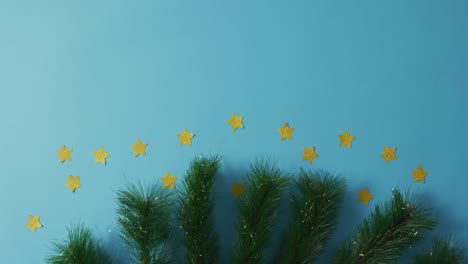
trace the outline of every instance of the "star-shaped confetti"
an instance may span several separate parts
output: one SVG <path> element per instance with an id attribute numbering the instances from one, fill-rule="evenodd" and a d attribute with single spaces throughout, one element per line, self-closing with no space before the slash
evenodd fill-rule
<path id="1" fill-rule="evenodd" d="M 177 134 L 178 139 L 179 138 L 181 147 L 183 144 L 192 145 L 191 140 L 194 136 L 194 134 L 189 133 L 187 129 L 185 127 L 183 131 L 181 134 Z"/>
<path id="2" fill-rule="evenodd" d="M 284 123 L 283 127 L 282 127 L 277 130 L 280 134 L 280 140 L 282 140 L 286 139 L 286 138 L 291 140 L 292 138 L 292 134 L 294 130 L 294 128 L 289 127 L 289 125 L 288 123 Z"/>
<path id="3" fill-rule="evenodd" d="M 339 135 L 338 136 L 340 140 L 340 147 L 344 146 L 348 146 L 346 147 L 351 148 L 351 144 L 352 142 L 355 138 L 354 136 L 350 135 L 348 130 L 345 130 L 345 132 L 343 134 Z"/>
<path id="4" fill-rule="evenodd" d="M 232 126 L 232 131 L 234 131 L 239 128 L 244 128 L 243 123 L 242 125 L 243 116 L 237 116 L 237 115 L 233 113 L 231 118 L 227 123 Z"/>
<path id="5" fill-rule="evenodd" d="M 234 195 L 235 199 L 240 198 L 238 197 L 244 194 L 244 184 L 238 184 L 237 182 L 233 182 L 233 186 L 230 190 L 230 192 Z"/>
<path id="6" fill-rule="evenodd" d="M 396 154 L 395 156 L 396 147 L 390 148 L 389 148 L 386 146 L 384 146 L 384 151 L 385 152 L 381 153 L 381 157 L 383 157 L 386 161 L 387 165 L 391 160 L 396 160 L 397 158 Z"/>
<path id="7" fill-rule="evenodd" d="M 148 144 L 144 143 L 142 143 L 140 139 L 137 139 L 135 144 L 130 147 L 134 150 L 134 157 L 137 157 L 139 155 L 146 155 L 145 149 Z"/>
<path id="8" fill-rule="evenodd" d="M 75 192 L 76 188 L 80 188 L 81 186 L 79 182 L 80 176 L 74 176 L 70 175 L 68 176 L 68 180 L 65 184 L 66 187 L 69 187 L 71 192 Z"/>
<path id="9" fill-rule="evenodd" d="M 40 216 L 34 216 L 28 215 L 28 220 L 25 226 L 31 229 L 32 232 L 35 232 L 37 228 L 42 227 L 42 225 L 39 221 Z"/>
<path id="10" fill-rule="evenodd" d="M 412 169 L 413 177 L 413 181 L 415 182 L 419 181 L 423 183 L 425 183 L 425 177 L 427 176 L 428 172 L 423 170 L 422 165 L 419 165 L 417 169 L 413 170 Z"/>
<path id="11" fill-rule="evenodd" d="M 66 146 L 64 145 L 62 145 L 61 149 L 55 153 L 59 156 L 59 162 L 62 163 L 65 161 L 71 161 L 71 152 L 74 151 L 70 148 L 66 148 Z"/>
<path id="12" fill-rule="evenodd" d="M 163 177 L 159 179 L 163 182 L 164 188 L 165 189 L 169 187 L 173 189 L 175 188 L 175 182 L 177 178 L 177 177 L 171 175 L 170 172 L 166 172 L 168 173 Z"/>
<path id="13" fill-rule="evenodd" d="M 306 160 L 311 164 L 312 164 L 313 160 L 318 157 L 318 155 L 315 151 L 315 146 L 311 146 L 310 148 L 303 148 L 303 153 L 302 160 Z"/>
<path id="14" fill-rule="evenodd" d="M 102 164 L 106 164 L 106 160 L 109 155 L 109 153 L 104 150 L 103 146 L 102 146 L 97 150 L 93 152 L 93 153 L 95 157 L 95 163 L 101 162 Z"/>
<path id="15" fill-rule="evenodd" d="M 364 203 L 367 207 L 370 199 L 371 200 L 373 197 L 373 195 L 369 193 L 368 188 L 367 186 L 364 190 L 359 190 L 357 191 L 359 196 L 358 198 L 358 202 L 361 202 Z"/>

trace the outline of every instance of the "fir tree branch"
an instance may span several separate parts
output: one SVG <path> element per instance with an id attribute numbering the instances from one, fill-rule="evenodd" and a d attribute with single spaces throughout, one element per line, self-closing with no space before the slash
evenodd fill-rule
<path id="1" fill-rule="evenodd" d="M 443 239 L 437 237 L 434 241 L 431 249 L 416 256 L 414 264 L 459 264 L 464 263 L 463 250 L 457 247 L 455 241 L 453 237 L 448 237 Z"/>
<path id="2" fill-rule="evenodd" d="M 281 255 L 276 260 L 277 263 L 291 264 L 302 263 L 310 263 L 319 256 L 331 234 L 335 228 L 340 207 L 344 195 L 346 183 L 345 178 L 332 175 L 326 172 L 321 171 L 317 172 L 307 172 L 301 169 L 297 179 L 296 185 L 298 189 L 298 193 L 291 193 L 292 217 L 282 241 Z"/>
<path id="3" fill-rule="evenodd" d="M 157 263 L 171 263 L 168 244 L 171 233 L 171 227 L 173 218 L 171 210 L 173 203 L 171 192 L 164 191 L 159 185 L 153 184 L 145 191 L 141 185 L 128 184 L 125 189 L 117 190 L 118 202 L 118 207 L 117 212 L 121 233 L 121 237 L 127 246 L 128 250 L 133 257 L 134 263 L 148 264 Z"/>
<path id="4" fill-rule="evenodd" d="M 382 206 L 377 205 L 370 215 L 359 225 L 358 230 L 353 239 L 342 244 L 339 248 L 334 259 L 336 264 L 375 263 L 388 263 L 400 258 L 404 249 L 422 239 L 424 231 L 430 230 L 436 225 L 436 221 L 432 219 L 431 210 L 419 203 L 415 203 L 413 197 L 408 194 L 404 196 L 396 189 L 394 189 L 392 200 L 385 202 Z"/>
<path id="5" fill-rule="evenodd" d="M 220 165 L 220 157 L 214 156 L 209 158 L 201 157 L 197 157 L 192 161 L 184 179 L 181 190 L 178 194 L 179 207 L 178 212 L 178 218 L 184 234 L 183 244 L 186 250 L 187 263 L 216 263 L 218 258 L 218 238 L 215 234 L 214 229 L 214 223 L 213 210 L 216 203 L 216 199 L 214 191 L 215 177 Z"/>
<path id="6" fill-rule="evenodd" d="M 270 235 L 273 223 L 278 213 L 278 208 L 280 204 L 280 199 L 291 180 L 289 177 L 283 177 L 279 168 L 271 165 L 265 161 L 257 161 L 247 174 L 245 195 L 241 197 L 238 204 L 239 212 L 239 220 L 236 226 L 237 235 L 232 258 L 234 264 L 257 263 L 263 263 L 265 256 L 265 251 Z"/>
<path id="7" fill-rule="evenodd" d="M 105 253 L 99 244 L 99 243 L 93 236 L 90 230 L 83 226 L 78 226 L 68 230 L 68 236 L 66 240 L 54 243 L 54 247 L 55 255 L 50 257 L 46 261 L 47 263 L 58 264 L 108 264 L 112 263 L 111 259 Z"/>

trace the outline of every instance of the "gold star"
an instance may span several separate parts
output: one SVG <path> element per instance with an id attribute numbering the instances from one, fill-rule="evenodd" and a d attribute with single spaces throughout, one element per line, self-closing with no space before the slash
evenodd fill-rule
<path id="1" fill-rule="evenodd" d="M 396 160 L 397 158 L 396 154 L 395 156 L 396 147 L 390 148 L 389 148 L 386 146 L 384 146 L 384 151 L 385 152 L 381 153 L 381 157 L 383 157 L 386 161 L 387 165 L 391 160 Z"/>
<path id="2" fill-rule="evenodd" d="M 233 113 L 231 118 L 227 123 L 231 125 L 232 129 L 232 131 L 234 131 L 239 128 L 244 128 L 243 123 L 242 125 L 243 116 L 237 116 L 237 115 Z"/>
<path id="3" fill-rule="evenodd" d="M 62 145 L 61 149 L 55 153 L 59 156 L 59 162 L 62 163 L 65 161 L 71 161 L 71 155 L 72 149 L 67 149 L 65 145 Z"/>
<path id="4" fill-rule="evenodd" d="M 68 175 L 68 180 L 65 184 L 66 187 L 69 187 L 71 192 L 75 192 L 76 188 L 80 188 L 81 186 L 79 182 L 80 176 L 76 176 Z"/>
<path id="5" fill-rule="evenodd" d="M 369 193 L 367 186 L 364 190 L 359 190 L 357 191 L 359 196 L 358 201 L 359 202 L 363 202 L 367 207 L 370 199 L 371 200 L 373 197 L 373 195 Z"/>
<path id="6" fill-rule="evenodd" d="M 175 182 L 177 178 L 177 177 L 171 175 L 170 172 L 166 172 L 168 173 L 163 177 L 159 179 L 164 183 L 164 189 L 168 188 L 169 187 L 174 189 L 175 187 Z"/>
<path id="7" fill-rule="evenodd" d="M 310 164 L 312 164 L 313 160 L 319 156 L 317 155 L 319 154 L 315 153 L 315 146 L 311 146 L 310 148 L 303 148 L 303 153 L 302 160 L 306 160 L 309 161 Z"/>
<path id="8" fill-rule="evenodd" d="M 292 134 L 294 130 L 294 128 L 289 127 L 288 123 L 284 123 L 283 127 L 282 127 L 277 130 L 280 134 L 280 140 L 282 140 L 286 139 L 286 138 L 291 140 L 292 138 Z"/>
<path id="9" fill-rule="evenodd" d="M 95 163 L 101 162 L 102 164 L 106 164 L 106 159 L 109 155 L 109 153 L 104 150 L 103 146 L 102 146 L 97 150 L 92 153 L 95 155 Z"/>
<path id="10" fill-rule="evenodd" d="M 423 170 L 422 165 L 419 165 L 417 169 L 413 170 L 412 169 L 413 176 L 414 174 L 413 180 L 414 182 L 418 181 L 422 181 L 420 182 L 425 183 L 425 177 L 427 176 L 428 172 Z"/>
<path id="11" fill-rule="evenodd" d="M 230 191 L 234 196 L 236 200 L 239 196 L 244 194 L 244 184 L 238 184 L 237 182 L 233 182 L 233 186 L 231 190 Z"/>
<path id="12" fill-rule="evenodd" d="M 42 227 L 42 225 L 39 221 L 39 217 L 41 216 L 34 216 L 28 215 L 28 220 L 25 226 L 31 229 L 32 232 L 35 232 L 36 228 Z"/>
<path id="13" fill-rule="evenodd" d="M 355 138 L 354 136 L 350 135 L 348 130 L 345 130 L 345 132 L 343 134 L 339 135 L 338 136 L 340 140 L 340 147 L 342 147 L 344 145 L 348 147 L 349 148 L 351 148 L 351 143 Z"/>
<path id="14" fill-rule="evenodd" d="M 183 131 L 181 134 L 177 134 L 178 139 L 179 138 L 181 147 L 183 144 L 192 145 L 191 140 L 194 136 L 194 134 L 189 133 L 185 127 Z"/>
<path id="15" fill-rule="evenodd" d="M 136 143 L 130 147 L 134 150 L 134 157 L 135 157 L 141 154 L 142 155 L 146 155 L 145 149 L 148 144 L 144 143 L 141 142 L 140 139 L 137 139 Z"/>

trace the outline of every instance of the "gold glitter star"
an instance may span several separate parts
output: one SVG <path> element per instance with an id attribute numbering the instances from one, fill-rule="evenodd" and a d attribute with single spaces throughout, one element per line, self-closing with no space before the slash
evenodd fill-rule
<path id="1" fill-rule="evenodd" d="M 61 149 L 55 153 L 59 156 L 59 162 L 62 163 L 65 161 L 71 161 L 71 152 L 73 151 L 71 148 L 67 149 L 65 145 L 62 145 Z"/>
<path id="2" fill-rule="evenodd" d="M 423 170 L 422 165 L 419 165 L 417 169 L 413 170 L 412 169 L 413 177 L 413 181 L 415 182 L 419 181 L 423 183 L 425 183 L 425 177 L 427 176 L 428 172 Z"/>
<path id="3" fill-rule="evenodd" d="M 163 185 L 164 190 L 165 189 L 169 187 L 173 189 L 175 188 L 175 182 L 177 178 L 177 177 L 171 175 L 170 172 L 166 172 L 168 173 L 163 177 L 159 179 L 163 182 L 164 187 Z"/>
<path id="4" fill-rule="evenodd" d="M 359 190 L 357 191 L 359 196 L 358 201 L 364 203 L 367 207 L 370 199 L 371 200 L 373 197 L 373 195 L 369 193 L 368 188 L 367 186 L 364 190 Z"/>
<path id="5" fill-rule="evenodd" d="M 182 133 L 177 135 L 180 141 L 180 144 L 181 146 L 185 144 L 190 145 L 192 145 L 191 140 L 194 136 L 194 134 L 189 133 L 185 127 Z"/>
<path id="6" fill-rule="evenodd" d="M 288 123 L 284 123 L 283 127 L 282 127 L 277 130 L 280 134 L 280 140 L 282 140 L 286 139 L 286 138 L 291 140 L 292 138 L 292 134 L 294 130 L 294 128 L 289 127 L 289 125 Z"/>
<path id="7" fill-rule="evenodd" d="M 71 192 L 75 192 L 76 188 L 81 188 L 81 186 L 79 182 L 80 176 L 74 176 L 70 175 L 68 176 L 68 180 L 65 184 L 66 187 L 69 187 Z"/>
<path id="8" fill-rule="evenodd" d="M 236 200 L 239 196 L 243 195 L 245 193 L 244 190 L 244 184 L 238 184 L 237 182 L 233 182 L 233 186 L 230 191 L 234 196 Z"/>
<path id="9" fill-rule="evenodd" d="M 384 146 L 384 151 L 385 152 L 381 153 L 381 157 L 383 157 L 386 161 L 387 165 L 391 160 L 396 160 L 397 158 L 396 154 L 395 156 L 396 147 L 390 148 L 389 148 L 386 146 Z"/>
<path id="10" fill-rule="evenodd" d="M 231 118 L 227 123 L 231 125 L 232 129 L 232 131 L 234 131 L 239 128 L 244 128 L 243 123 L 242 125 L 243 116 L 237 116 L 237 115 L 233 113 Z"/>
<path id="11" fill-rule="evenodd" d="M 36 228 L 42 227 L 42 225 L 39 221 L 39 214 L 38 216 L 34 216 L 28 215 L 28 220 L 25 226 L 31 229 L 32 232 L 35 232 Z"/>
<path id="12" fill-rule="evenodd" d="M 344 146 L 348 146 L 346 147 L 351 148 L 351 144 L 355 137 L 349 134 L 348 130 L 345 130 L 345 132 L 343 134 L 339 135 L 338 136 L 340 140 L 340 147 Z"/>
<path id="13" fill-rule="evenodd" d="M 141 154 L 142 155 L 146 155 L 145 149 L 148 144 L 144 143 L 142 143 L 140 139 L 137 139 L 136 143 L 130 147 L 134 150 L 134 157 L 136 157 Z"/>
<path id="14" fill-rule="evenodd" d="M 313 161 L 313 160 L 318 157 L 318 155 L 315 151 L 315 146 L 311 146 L 310 148 L 303 148 L 303 153 L 302 160 L 307 160 L 311 165 Z"/>
<path id="15" fill-rule="evenodd" d="M 106 164 L 106 159 L 109 155 L 109 153 L 104 150 L 103 146 L 102 146 L 97 150 L 92 153 L 95 155 L 95 163 L 101 162 L 102 164 Z"/>

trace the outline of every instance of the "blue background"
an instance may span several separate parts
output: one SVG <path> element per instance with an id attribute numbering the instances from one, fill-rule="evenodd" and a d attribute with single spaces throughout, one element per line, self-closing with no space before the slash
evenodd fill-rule
<path id="1" fill-rule="evenodd" d="M 468 42 L 468 2 L 463 0 L 327 1 L 246 1 L 89 1 L 38 1 L 0 0 L 0 263 L 40 263 L 51 254 L 51 241 L 65 238 L 67 227 L 80 222 L 91 227 L 109 252 L 125 260 L 118 237 L 115 191 L 128 182 L 156 183 L 168 170 L 180 180 L 194 155 L 220 154 L 224 157 L 217 187 L 220 199 L 216 215 L 219 233 L 222 237 L 222 260 L 226 260 L 233 235 L 236 212 L 235 202 L 229 191 L 234 180 L 241 182 L 251 163 L 258 157 L 270 157 L 287 173 L 297 172 L 301 166 L 307 169 L 319 168 L 344 175 L 349 183 L 338 228 L 321 261 L 328 263 L 338 243 L 349 236 L 374 205 L 389 198 L 393 187 L 410 188 L 436 210 L 440 223 L 436 233 L 454 233 L 461 246 L 468 247 L 468 207 L 466 203 L 467 126 Z M 138 137 L 148 144 L 147 156 L 134 158 L 131 146 Z M 232 132 L 227 122 L 233 112 L 244 117 L 245 129 Z M 80 175 L 82 187 L 72 194 L 64 185 L 68 174 Z M 314 145 L 319 156 L 312 165 L 301 160 L 302 148 Z M 295 128 L 292 140 L 280 141 L 277 130 L 285 121 Z M 95 164 L 92 152 L 102 145 L 110 154 L 107 165 Z M 384 145 L 396 146 L 398 159 L 388 164 L 380 156 Z M 347 128 L 355 138 L 352 149 L 340 148 L 338 137 Z M 185 128 L 196 134 L 191 147 L 179 145 L 177 136 Z M 63 144 L 73 149 L 72 162 L 59 163 L 56 153 Z M 357 201 L 357 190 L 367 187 L 375 197 L 368 207 Z M 39 215 L 43 226 L 33 233 L 25 225 L 28 214 Z M 426 184 L 414 183 L 412 172 L 421 163 L 427 172 Z"/>

